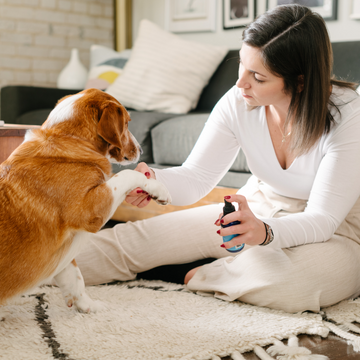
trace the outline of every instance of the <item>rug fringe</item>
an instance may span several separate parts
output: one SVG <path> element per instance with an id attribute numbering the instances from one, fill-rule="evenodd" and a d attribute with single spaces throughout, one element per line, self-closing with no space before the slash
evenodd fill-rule
<path id="1" fill-rule="evenodd" d="M 330 322 L 324 321 L 325 325 L 335 334 L 340 337 L 346 340 L 348 344 L 352 345 L 355 352 L 359 352 L 360 350 L 360 337 L 357 336 L 348 332 L 341 327 L 334 324 Z"/>
<path id="2" fill-rule="evenodd" d="M 231 358 L 234 360 L 246 360 L 245 357 L 242 356 L 240 352 L 236 351 L 235 351 L 231 354 Z"/>
<path id="3" fill-rule="evenodd" d="M 342 330 L 347 331 L 345 332 L 351 331 L 356 333 L 360 333 L 360 328 L 357 326 L 349 322 L 344 322 L 338 325 L 338 327 Z"/>
<path id="4" fill-rule="evenodd" d="M 255 346 L 254 351 L 257 356 L 262 360 L 274 360 L 274 358 L 267 354 L 267 353 L 263 348 L 259 346 Z"/>
<path id="5" fill-rule="evenodd" d="M 277 340 L 274 341 L 274 345 L 267 349 L 267 351 L 270 355 L 275 356 L 279 360 L 329 360 L 327 356 L 312 354 L 310 350 L 304 347 L 299 347 L 299 342 L 297 336 L 290 336 L 288 340 L 288 345 L 283 344 L 281 341 Z"/>

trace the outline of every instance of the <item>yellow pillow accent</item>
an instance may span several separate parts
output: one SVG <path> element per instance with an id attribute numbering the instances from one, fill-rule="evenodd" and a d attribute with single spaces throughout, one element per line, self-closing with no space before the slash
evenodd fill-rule
<path id="1" fill-rule="evenodd" d="M 106 81 L 110 84 L 112 84 L 119 75 L 120 74 L 113 71 L 108 71 L 103 73 L 102 73 L 98 75 L 98 78 Z"/>

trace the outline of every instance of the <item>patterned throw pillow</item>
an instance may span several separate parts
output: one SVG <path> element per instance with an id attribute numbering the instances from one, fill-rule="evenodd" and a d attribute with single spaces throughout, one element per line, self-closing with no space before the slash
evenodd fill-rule
<path id="1" fill-rule="evenodd" d="M 111 84 L 123 73 L 123 69 L 131 54 L 131 50 L 125 50 L 121 52 L 118 52 L 112 49 L 103 46 L 97 45 L 92 45 L 90 51 L 90 69 L 87 82 L 84 88 L 95 88 L 103 90 L 106 90 L 110 84 Z"/>

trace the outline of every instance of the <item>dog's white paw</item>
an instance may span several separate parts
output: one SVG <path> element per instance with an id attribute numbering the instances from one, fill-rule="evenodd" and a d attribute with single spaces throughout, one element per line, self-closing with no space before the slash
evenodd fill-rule
<path id="1" fill-rule="evenodd" d="M 84 298 L 82 301 L 76 301 L 75 304 L 77 311 L 84 313 L 95 313 L 103 311 L 107 309 L 106 305 L 102 302 L 98 300 L 93 300 L 89 298 L 85 302 Z"/>
<path id="2" fill-rule="evenodd" d="M 163 205 L 170 204 L 172 200 L 169 192 L 165 186 L 166 185 L 164 185 L 158 181 L 153 179 L 148 179 L 146 182 L 144 189 L 152 198 L 154 200 L 159 204 Z"/>
<path id="3" fill-rule="evenodd" d="M 93 300 L 85 293 L 78 298 L 76 296 L 75 300 L 71 299 L 66 299 L 66 303 L 68 307 L 73 307 L 78 311 L 82 313 L 94 313 L 106 310 L 107 309 L 106 305 L 102 302 L 98 300 Z"/>

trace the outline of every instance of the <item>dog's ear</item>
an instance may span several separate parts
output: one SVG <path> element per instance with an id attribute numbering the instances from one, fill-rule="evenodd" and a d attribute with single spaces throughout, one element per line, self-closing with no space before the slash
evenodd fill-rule
<path id="1" fill-rule="evenodd" d="M 109 103 L 104 109 L 99 120 L 98 127 L 98 135 L 102 137 L 106 142 L 119 148 L 121 148 L 121 138 L 123 133 L 126 128 L 126 118 L 128 115 L 124 107 L 118 105 L 113 102 L 109 102 Z"/>

